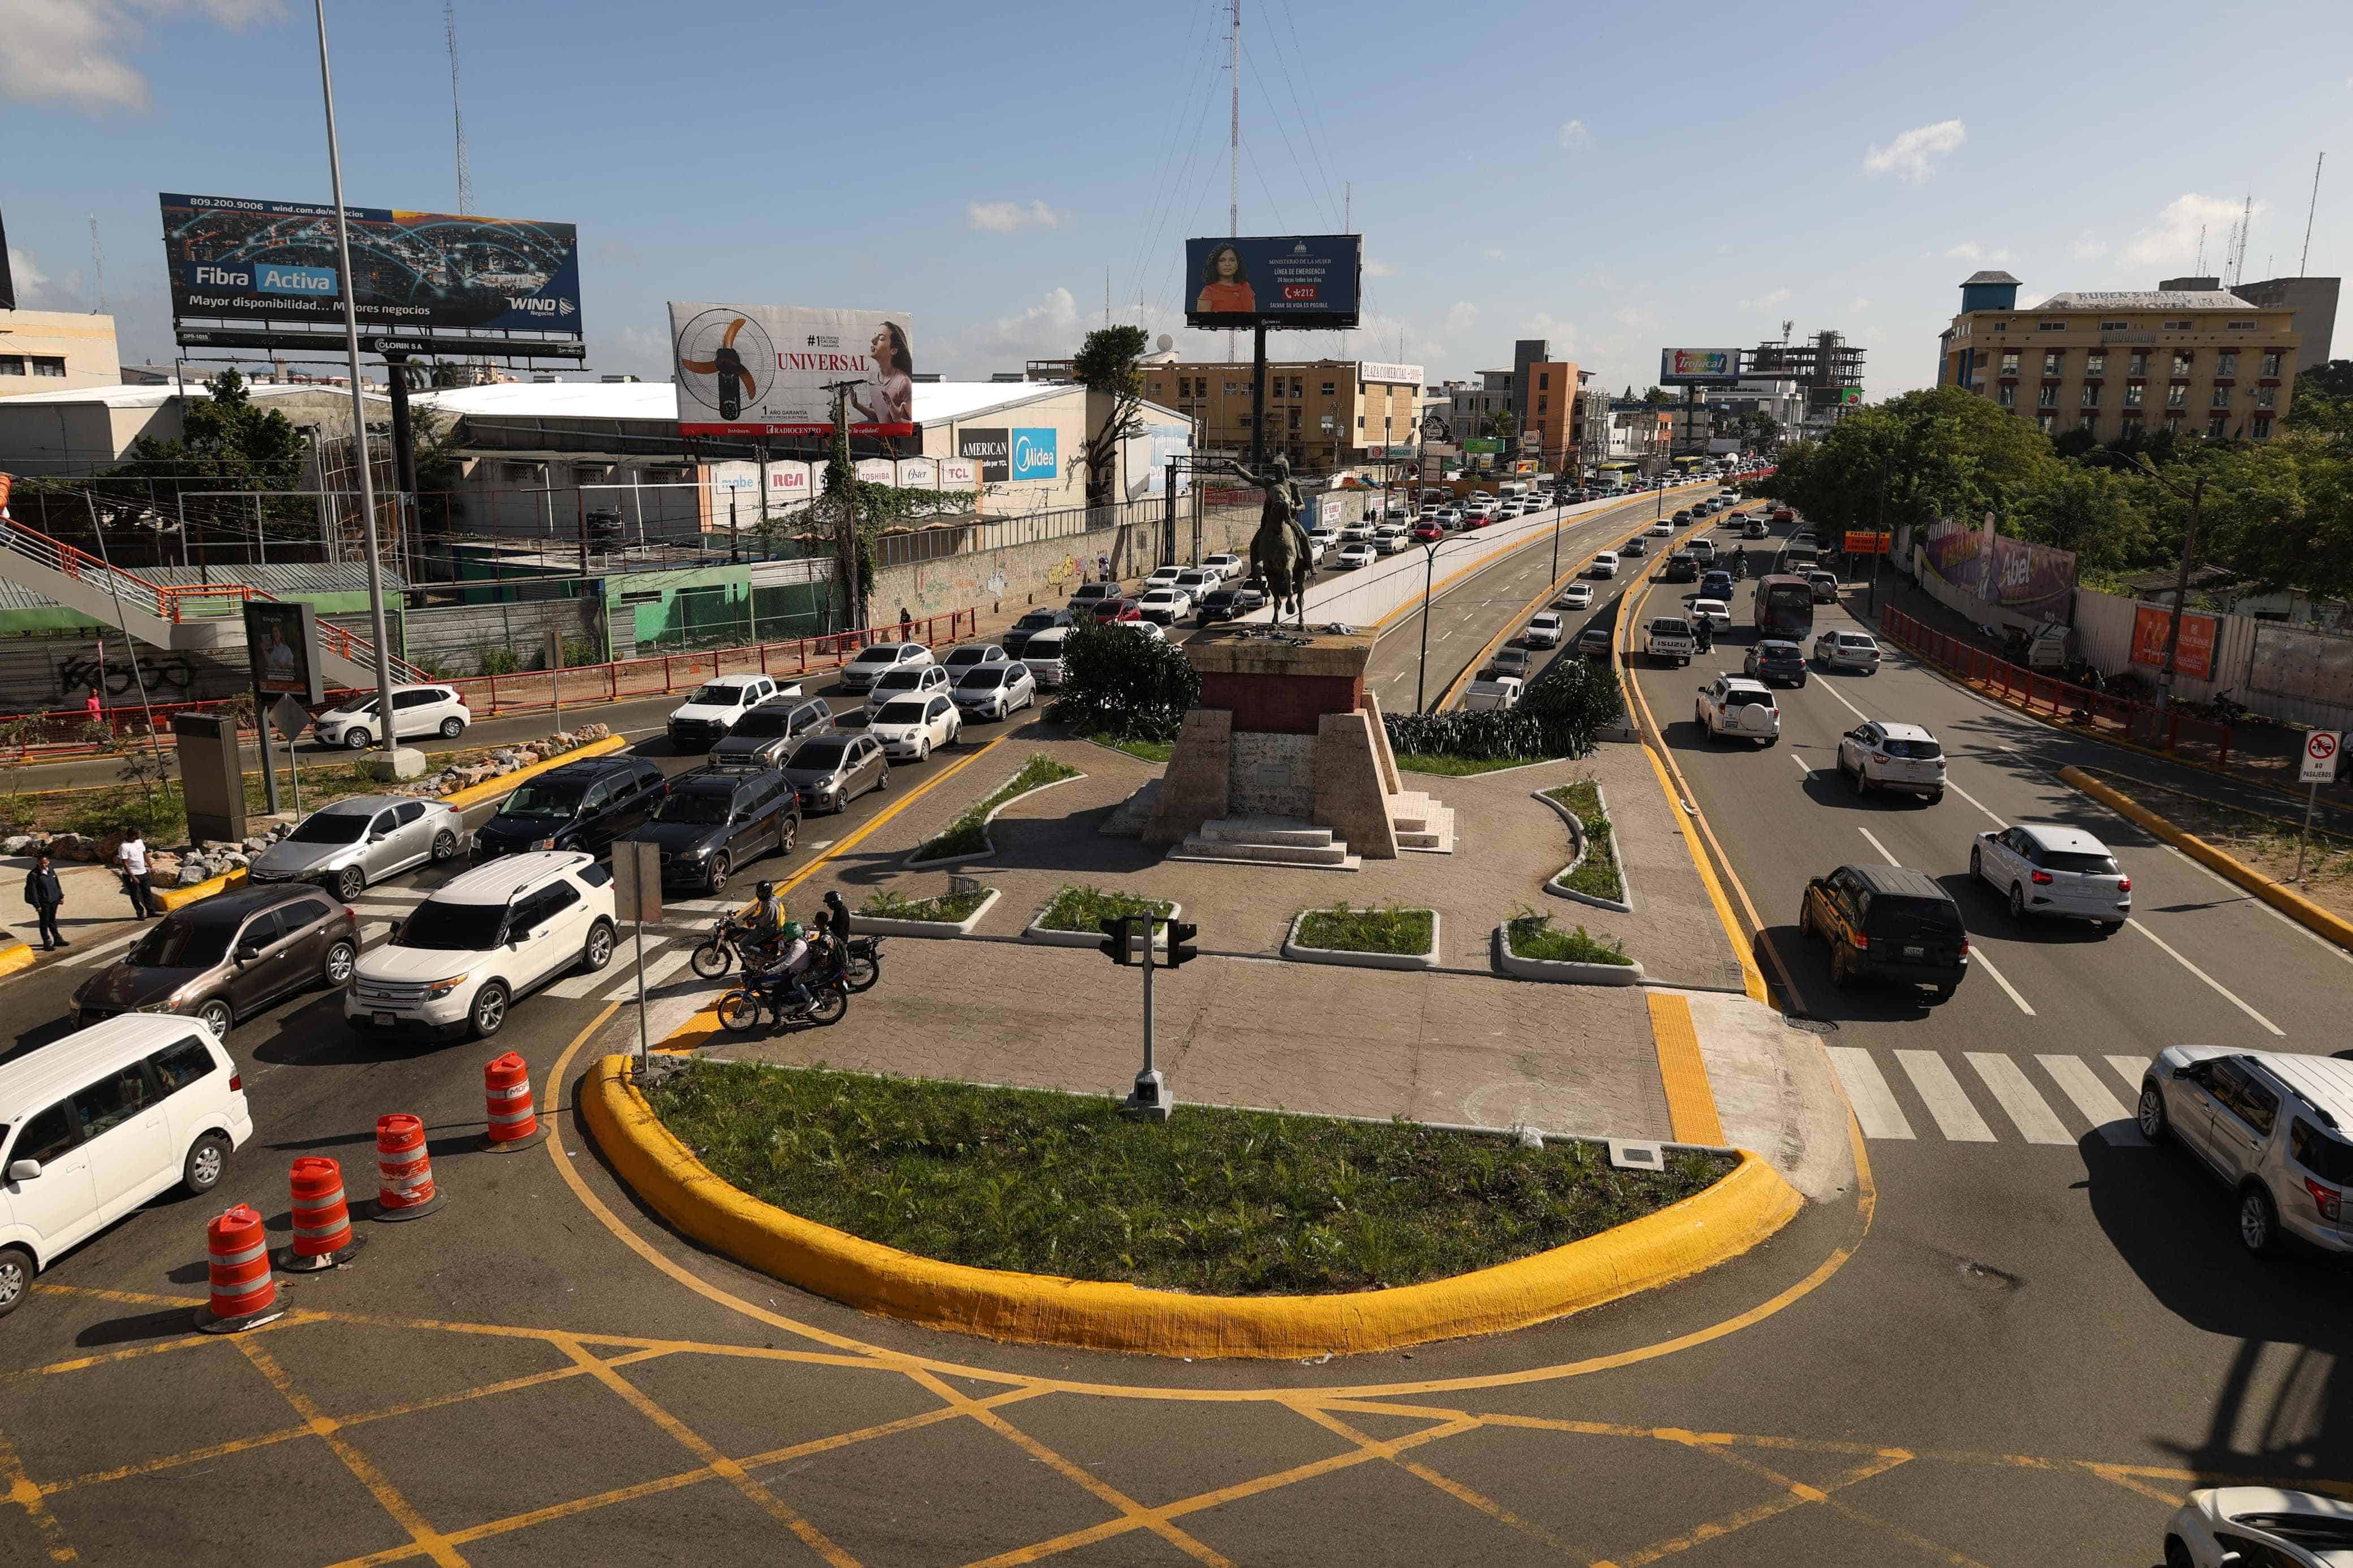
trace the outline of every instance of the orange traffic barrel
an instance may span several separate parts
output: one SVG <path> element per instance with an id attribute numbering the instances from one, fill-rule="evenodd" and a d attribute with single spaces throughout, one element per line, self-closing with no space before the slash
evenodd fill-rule
<path id="1" fill-rule="evenodd" d="M 443 1200 L 435 1184 L 422 1121 L 412 1114 L 394 1113 L 380 1117 L 375 1130 L 380 1184 L 373 1217 L 379 1220 L 395 1221 L 421 1217 L 440 1208 Z"/>
<path id="2" fill-rule="evenodd" d="M 543 1140 L 545 1132 L 535 1115 L 527 1065 L 519 1054 L 510 1051 L 486 1065 L 484 1070 L 487 1129 L 482 1146 L 488 1150 L 503 1152 L 532 1146 Z"/>
<path id="3" fill-rule="evenodd" d="M 230 1332 L 280 1315 L 262 1219 L 251 1206 L 237 1204 L 206 1224 L 210 1298 L 206 1307 L 197 1313 L 198 1326 L 210 1331 Z"/>
<path id="4" fill-rule="evenodd" d="M 339 1163 L 326 1157 L 304 1156 L 293 1160 L 290 1173 L 292 1243 L 277 1259 L 279 1267 L 291 1270 L 326 1269 L 347 1260 L 361 1245 L 353 1230 Z"/>

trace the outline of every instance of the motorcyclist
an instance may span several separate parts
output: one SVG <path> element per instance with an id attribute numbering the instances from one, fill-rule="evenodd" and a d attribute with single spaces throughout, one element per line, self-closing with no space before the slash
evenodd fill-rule
<path id="1" fill-rule="evenodd" d="M 1693 616 L 1693 627 L 1694 642 L 1697 652 L 1704 654 L 1711 652 L 1715 629 L 1712 617 L 1704 613 Z"/>
<path id="2" fill-rule="evenodd" d="M 812 965 L 812 950 L 801 923 L 786 921 L 780 929 L 775 959 L 760 970 L 764 988 L 782 984 L 786 1006 L 796 1010 L 807 1006 L 812 996 L 802 978 Z"/>
<path id="3" fill-rule="evenodd" d="M 839 890 L 828 890 L 823 900 L 825 910 L 821 922 L 828 937 L 844 952 L 848 951 L 850 933 L 849 913 Z"/>
<path id="4" fill-rule="evenodd" d="M 756 885 L 756 902 L 735 919 L 745 947 L 775 950 L 787 921 L 786 911 L 772 880 L 763 880 Z"/>

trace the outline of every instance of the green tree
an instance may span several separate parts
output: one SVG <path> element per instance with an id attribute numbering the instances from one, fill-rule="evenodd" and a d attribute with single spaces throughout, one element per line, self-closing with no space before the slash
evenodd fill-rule
<path id="1" fill-rule="evenodd" d="M 2154 542 L 2149 521 L 2136 485 L 2114 468 L 2062 462 L 2043 481 L 2022 491 L 2017 498 L 2010 530 L 2013 536 L 2075 552 L 2081 571 L 2131 569 L 2149 564 Z"/>
<path id="2" fill-rule="evenodd" d="M 1482 424 L 1483 433 L 1489 437 L 1508 441 L 1514 436 L 1516 426 L 1509 410 L 1493 410 L 1485 415 Z"/>
<path id="3" fill-rule="evenodd" d="M 2012 413 L 1952 386 L 1913 392 L 1841 419 L 1820 441 L 1798 443 L 1779 455 L 1777 472 L 1762 489 L 1834 530 L 1870 527 L 1883 516 L 1890 527 L 1946 518 L 2010 517 L 2016 500 L 2051 477 L 2058 465 L 2049 439 Z"/>
<path id="4" fill-rule="evenodd" d="M 1100 624 L 1087 618 L 1072 628 L 1064 644 L 1066 681 L 1062 695 L 1048 711 L 1050 721 L 1072 725 L 1083 733 L 1103 733 L 1120 740 L 1168 741 L 1176 736 L 1185 710 L 1199 699 L 1199 674 L 1177 647 L 1117 626 Z"/>
<path id="5" fill-rule="evenodd" d="M 975 495 L 970 490 L 928 491 L 859 480 L 851 455 L 844 395 L 836 393 L 833 406 L 833 432 L 820 490 L 805 515 L 770 516 L 761 523 L 760 537 L 769 542 L 787 531 L 808 528 L 829 547 L 834 555 L 844 629 L 860 629 L 873 624 L 874 542 L 886 526 L 902 525 L 935 511 L 969 509 Z"/>
<path id="6" fill-rule="evenodd" d="M 1752 407 L 1741 413 L 1736 429 L 1742 442 L 1744 450 L 1751 454 L 1770 452 L 1780 441 L 1784 426 L 1774 416 L 1761 407 Z"/>
<path id="7" fill-rule="evenodd" d="M 1646 390 L 1641 396 L 1641 402 L 1654 405 L 1663 405 L 1679 401 L 1675 395 L 1662 387 L 1654 384 Z"/>
<path id="8" fill-rule="evenodd" d="M 1150 341 L 1142 327 L 1117 325 L 1090 331 L 1073 362 L 1074 376 L 1091 394 L 1105 399 L 1104 416 L 1072 460 L 1085 467 L 1087 505 L 1101 506 L 1115 502 L 1119 451 L 1124 441 L 1140 433 L 1141 424 L 1136 416 L 1143 400 L 1144 381 L 1139 362 Z"/>
<path id="9" fill-rule="evenodd" d="M 132 444 L 128 461 L 114 471 L 117 478 L 162 480 L 187 479 L 196 482 L 157 492 L 175 494 L 177 489 L 282 490 L 292 489 L 301 476 L 306 456 L 302 436 L 278 409 L 263 409 L 253 403 L 238 373 L 232 367 L 205 383 L 209 397 L 185 400 L 182 436 L 164 440 L 143 436 Z"/>
<path id="10" fill-rule="evenodd" d="M 2353 360 L 2333 360 L 2303 372 L 2295 377 L 2289 410 L 2284 423 L 2288 429 L 2316 433 L 2342 439 L 2353 439 Z"/>

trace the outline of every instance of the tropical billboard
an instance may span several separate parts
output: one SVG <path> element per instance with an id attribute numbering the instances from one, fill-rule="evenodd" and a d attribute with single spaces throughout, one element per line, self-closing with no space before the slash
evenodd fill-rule
<path id="1" fill-rule="evenodd" d="M 1358 325 L 1361 268 L 1361 237 L 1354 235 L 1188 238 L 1186 247 L 1187 324 L 1198 328 L 1286 327 L 1344 330 Z"/>
<path id="2" fill-rule="evenodd" d="M 582 331 L 576 229 L 570 224 L 346 206 L 358 324 L 424 332 L 549 333 L 577 340 Z M 344 302 L 333 205 L 165 193 L 159 196 L 174 325 L 190 319 L 263 321 L 317 331 L 341 327 Z"/>
<path id="3" fill-rule="evenodd" d="M 1705 349 L 1669 348 L 1662 349 L 1662 369 L 1658 379 L 1662 385 L 1727 382 L 1736 382 L 1741 378 L 1741 351 L 1737 349 Z"/>
<path id="4" fill-rule="evenodd" d="M 831 436 L 835 385 L 844 386 L 848 429 L 853 436 L 910 437 L 915 434 L 911 317 L 905 312 L 673 301 L 668 304 L 681 435 L 765 437 Z"/>

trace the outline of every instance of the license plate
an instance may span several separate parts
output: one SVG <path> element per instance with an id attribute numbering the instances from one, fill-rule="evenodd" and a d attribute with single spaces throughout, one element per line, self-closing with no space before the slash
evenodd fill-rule
<path id="1" fill-rule="evenodd" d="M 1925 958 L 1925 948 L 1921 946 L 1907 946 L 1903 949 L 1905 958 L 1912 960 L 1918 960 Z"/>
<path id="2" fill-rule="evenodd" d="M 397 1016 L 394 1013 L 383 1011 L 376 1011 L 372 1014 L 373 1023 L 378 1026 L 395 1026 L 397 1022 Z"/>

